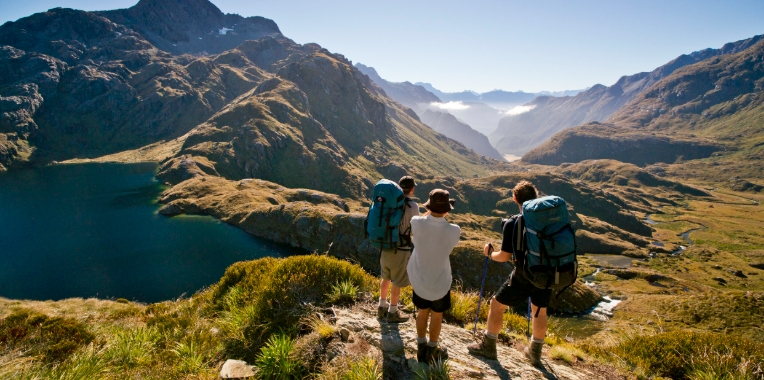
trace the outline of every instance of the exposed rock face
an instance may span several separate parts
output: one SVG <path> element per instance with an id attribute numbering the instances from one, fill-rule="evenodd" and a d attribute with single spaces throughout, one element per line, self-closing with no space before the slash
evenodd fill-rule
<path id="1" fill-rule="evenodd" d="M 11 159 L 40 163 L 80 156 L 94 156 L 136 147 L 160 140 L 180 136 L 221 108 L 232 99 L 256 86 L 266 75 L 253 65 L 243 68 L 219 57 L 190 60 L 186 57 L 177 58 L 158 51 L 138 33 L 93 13 L 58 8 L 0 26 L 0 69 L 10 74 L 0 77 L 0 133 L 15 132 L 22 145 L 28 143 L 37 148 L 33 155 L 15 156 Z"/>
<path id="2" fill-rule="evenodd" d="M 498 360 L 490 360 L 474 357 L 468 353 L 466 347 L 476 341 L 471 330 L 443 323 L 440 344 L 448 350 L 450 370 L 449 374 L 451 379 L 471 379 L 475 378 L 488 379 L 536 379 L 545 378 L 550 372 L 558 379 L 578 380 L 603 378 L 592 368 L 571 367 L 550 359 L 546 350 L 542 356 L 544 372 L 530 365 L 518 346 L 509 346 L 503 343 L 497 345 Z M 416 362 L 416 327 L 412 321 L 396 325 L 378 321 L 373 315 L 375 312 L 370 305 L 363 310 L 338 310 L 337 328 L 349 330 L 354 343 L 362 340 L 373 348 L 369 353 L 378 353 L 385 373 L 398 373 L 400 378 L 407 378 L 420 366 Z M 342 352 L 351 350 L 339 350 Z"/>
<path id="3" fill-rule="evenodd" d="M 234 48 L 247 40 L 255 40 L 264 36 L 281 36 L 280 30 L 274 21 L 261 17 L 243 17 L 236 14 L 224 14 L 213 4 L 206 0 L 141 0 L 131 8 L 99 12 L 97 13 L 119 24 L 124 25 L 136 31 L 158 48 L 174 54 L 195 53 L 203 52 L 217 54 Z"/>
<path id="4" fill-rule="evenodd" d="M 476 131 L 466 124 L 461 122 L 452 115 L 444 112 L 436 112 L 429 110 L 425 110 L 421 115 L 422 121 L 436 131 L 460 142 L 477 153 L 498 160 L 503 160 L 503 158 L 496 149 L 492 147 L 486 136 Z"/>
<path id="5" fill-rule="evenodd" d="M 618 127 L 610 124 L 589 123 L 589 124 L 560 132 L 545 143 L 529 152 L 521 158 L 524 162 L 547 165 L 559 165 L 563 163 L 577 163 L 585 160 L 600 159 L 611 159 L 643 166 L 660 162 L 673 163 L 683 159 L 687 160 L 710 157 L 714 152 L 725 150 L 723 146 L 715 142 L 689 137 L 681 137 L 670 135 L 650 133 L 635 129 Z"/>
<path id="6" fill-rule="evenodd" d="M 599 84 L 572 97 L 552 97 L 540 96 L 527 105 L 534 108 L 523 114 L 508 116 L 501 120 L 495 132 L 489 136 L 494 146 L 503 154 L 522 155 L 545 142 L 551 136 L 566 129 L 592 121 L 603 122 L 608 120 L 615 112 L 658 82 L 680 68 L 706 60 L 710 58 L 736 54 L 754 45 L 763 38 L 757 36 L 752 38 L 724 45 L 721 49 L 707 49 L 679 57 L 649 73 L 645 72 L 621 77 L 616 83 L 609 87 Z"/>

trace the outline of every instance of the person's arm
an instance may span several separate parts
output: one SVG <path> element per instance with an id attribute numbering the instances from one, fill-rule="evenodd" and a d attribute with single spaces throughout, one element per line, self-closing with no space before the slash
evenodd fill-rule
<path id="1" fill-rule="evenodd" d="M 501 250 L 498 252 L 493 251 L 492 243 L 486 243 L 484 247 L 484 255 L 490 257 L 492 261 L 501 262 L 506 262 L 511 260 L 512 254 L 508 252 Z"/>

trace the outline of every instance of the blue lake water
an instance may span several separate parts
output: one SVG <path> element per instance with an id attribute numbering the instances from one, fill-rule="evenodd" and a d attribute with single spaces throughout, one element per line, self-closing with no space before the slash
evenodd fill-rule
<path id="1" fill-rule="evenodd" d="M 156 200 L 165 187 L 155 179 L 156 164 L 84 164 L 80 165 L 61 165 L 0 173 L 0 297 L 17 299 L 54 300 L 75 297 L 124 298 L 145 302 L 155 302 L 191 294 L 218 281 L 228 266 L 235 262 L 269 256 L 283 256 L 302 252 L 294 248 L 260 239 L 210 217 L 196 216 L 165 217 L 157 213 L 159 206 Z"/>

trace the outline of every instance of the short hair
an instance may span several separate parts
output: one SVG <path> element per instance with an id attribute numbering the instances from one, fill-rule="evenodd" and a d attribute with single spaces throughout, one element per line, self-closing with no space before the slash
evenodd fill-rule
<path id="1" fill-rule="evenodd" d="M 531 182 L 523 180 L 516 185 L 512 190 L 513 197 L 521 206 L 524 202 L 538 198 L 538 192 L 534 185 Z"/>
<path id="2" fill-rule="evenodd" d="M 412 176 L 403 176 L 399 181 L 399 186 L 405 191 L 409 190 L 415 187 L 416 183 Z"/>

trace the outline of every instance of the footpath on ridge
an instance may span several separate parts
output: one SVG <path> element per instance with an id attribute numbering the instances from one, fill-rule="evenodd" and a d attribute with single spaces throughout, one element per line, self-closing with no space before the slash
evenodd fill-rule
<path id="1" fill-rule="evenodd" d="M 540 369 L 529 364 L 521 351 L 523 347 L 514 348 L 501 343 L 497 347 L 499 360 L 492 360 L 476 357 L 468 354 L 466 346 L 474 342 L 471 330 L 444 323 L 441 334 L 441 345 L 448 349 L 451 379 L 565 379 L 576 380 L 622 378 L 611 371 L 591 365 L 586 368 L 572 367 L 550 359 L 548 355 L 549 346 L 545 347 L 543 358 L 544 368 Z M 346 344 L 358 345 L 360 341 L 368 343 L 368 355 L 377 356 L 384 369 L 384 379 L 398 379 L 413 378 L 414 372 L 421 365 L 416 362 L 416 331 L 414 315 L 407 322 L 400 324 L 389 324 L 376 318 L 375 305 L 364 304 L 352 309 L 337 309 L 336 326 L 346 334 L 350 333 Z"/>

